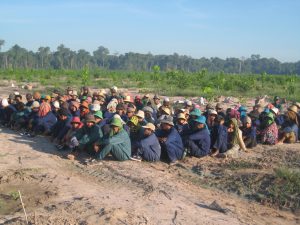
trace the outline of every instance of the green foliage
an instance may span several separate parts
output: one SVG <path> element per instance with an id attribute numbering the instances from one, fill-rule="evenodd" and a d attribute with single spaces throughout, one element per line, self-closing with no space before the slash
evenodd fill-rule
<path id="1" fill-rule="evenodd" d="M 193 73 L 188 73 L 181 70 L 171 70 L 167 72 L 162 72 L 157 68 L 151 72 L 125 71 L 114 71 L 103 69 L 90 68 L 87 64 L 82 70 L 61 70 L 45 69 L 41 70 L 29 69 L 0 70 L 0 80 L 15 80 L 19 83 L 36 82 L 40 83 L 43 87 L 54 87 L 58 88 L 68 86 L 80 87 L 82 85 L 91 85 L 101 88 L 106 88 L 112 85 L 115 85 L 126 88 L 146 88 L 155 93 L 166 95 L 196 96 L 212 97 L 218 95 L 223 95 L 253 97 L 260 95 L 266 95 L 273 96 L 277 95 L 286 97 L 291 100 L 300 101 L 300 97 L 297 92 L 300 88 L 300 77 L 295 75 L 275 75 L 259 74 L 261 75 L 245 74 L 241 75 L 220 73 L 209 73 L 206 69 Z"/>
<path id="2" fill-rule="evenodd" d="M 85 65 L 83 69 L 81 77 L 82 85 L 86 86 L 88 84 L 90 76 L 89 78 L 89 69 L 88 65 Z"/>
<path id="3" fill-rule="evenodd" d="M 294 170 L 287 168 L 279 168 L 275 170 L 275 179 L 274 185 L 271 186 L 269 190 L 270 194 L 270 196 L 274 202 L 281 206 L 293 208 L 295 209 L 300 208 L 300 171 L 298 170 Z"/>
<path id="4" fill-rule="evenodd" d="M 14 200 L 15 200 L 19 199 L 19 195 L 18 191 L 13 191 L 9 193 L 9 196 Z"/>

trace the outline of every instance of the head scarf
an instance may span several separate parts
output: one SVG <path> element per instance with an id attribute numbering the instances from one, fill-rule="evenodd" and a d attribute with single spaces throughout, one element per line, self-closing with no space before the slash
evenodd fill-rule
<path id="1" fill-rule="evenodd" d="M 42 103 L 41 104 L 38 112 L 38 116 L 41 117 L 43 117 L 47 115 L 51 110 L 51 107 L 49 103 L 45 102 L 44 102 Z"/>
<path id="2" fill-rule="evenodd" d="M 239 114 L 238 110 L 234 109 L 231 109 L 230 114 L 230 118 L 240 119 L 240 112 Z"/>
<path id="3" fill-rule="evenodd" d="M 297 114 L 293 111 L 289 111 L 291 110 L 287 111 L 287 116 L 289 120 L 294 122 L 299 126 L 298 118 Z"/>
<path id="4" fill-rule="evenodd" d="M 274 114 L 271 112 L 266 112 L 264 118 L 263 118 L 261 126 L 262 126 L 262 129 L 264 129 L 268 127 L 272 124 L 273 124 L 274 120 Z"/>
<path id="5" fill-rule="evenodd" d="M 230 118 L 230 123 L 234 125 L 234 129 L 233 133 L 234 131 L 233 138 L 233 145 L 234 145 L 238 144 L 238 140 L 239 130 L 238 122 L 236 118 L 232 118 L 231 120 Z"/>

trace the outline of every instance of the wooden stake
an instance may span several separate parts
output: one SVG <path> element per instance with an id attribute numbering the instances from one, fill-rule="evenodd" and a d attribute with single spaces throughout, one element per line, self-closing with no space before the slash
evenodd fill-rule
<path id="1" fill-rule="evenodd" d="M 28 220 L 26 212 L 23 201 L 22 200 L 21 194 L 20 190 L 18 190 L 20 199 L 22 206 L 25 216 L 26 222 L 28 225 Z"/>

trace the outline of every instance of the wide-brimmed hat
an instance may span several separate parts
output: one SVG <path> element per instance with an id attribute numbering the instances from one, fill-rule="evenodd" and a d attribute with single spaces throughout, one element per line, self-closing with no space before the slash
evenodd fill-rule
<path id="1" fill-rule="evenodd" d="M 34 101 L 31 106 L 31 108 L 39 108 L 40 107 L 40 103 L 38 101 Z"/>
<path id="2" fill-rule="evenodd" d="M 95 118 L 93 114 L 87 114 L 85 118 L 85 122 L 91 122 L 96 123 Z"/>
<path id="3" fill-rule="evenodd" d="M 293 105 L 288 108 L 289 111 L 294 111 L 292 112 L 298 113 L 298 107 L 295 105 Z"/>
<path id="4" fill-rule="evenodd" d="M 139 125 L 138 124 L 138 118 L 136 116 L 132 116 L 131 118 L 127 123 L 127 124 L 131 123 L 135 126 Z"/>
<path id="5" fill-rule="evenodd" d="M 103 119 L 103 115 L 102 111 L 98 110 L 100 111 L 96 111 L 94 114 L 94 117 L 97 117 Z"/>
<path id="6" fill-rule="evenodd" d="M 81 107 L 83 107 L 88 109 L 89 107 L 89 105 L 87 101 L 84 101 L 81 103 Z"/>
<path id="7" fill-rule="evenodd" d="M 155 131 L 155 125 L 151 123 L 148 123 L 144 126 L 142 126 L 143 128 L 153 130 L 151 131 Z"/>
<path id="8" fill-rule="evenodd" d="M 196 108 L 197 109 L 192 110 L 189 115 L 192 116 L 197 116 L 197 117 L 201 116 L 202 113 L 200 109 Z"/>
<path id="9" fill-rule="evenodd" d="M 186 120 L 186 118 L 184 114 L 183 113 L 179 113 L 177 116 L 177 119 L 182 119 Z"/>
<path id="10" fill-rule="evenodd" d="M 131 102 L 132 104 L 132 99 L 130 95 L 126 95 L 128 96 L 125 96 L 124 102 Z"/>
<path id="11" fill-rule="evenodd" d="M 161 110 L 167 114 L 167 115 L 171 115 L 171 110 L 167 107 L 163 106 L 162 105 Z"/>
<path id="12" fill-rule="evenodd" d="M 140 110 L 137 110 L 139 111 L 135 114 L 136 116 L 144 119 L 145 118 L 145 114 L 144 111 Z"/>
<path id="13" fill-rule="evenodd" d="M 115 126 L 121 128 L 123 125 L 120 119 L 117 118 L 113 118 L 110 124 L 111 126 Z"/>
<path id="14" fill-rule="evenodd" d="M 170 124 L 168 125 L 174 126 L 173 119 L 173 117 L 168 115 L 165 115 L 163 119 L 162 118 L 161 123 Z"/>
<path id="15" fill-rule="evenodd" d="M 152 114 L 153 114 L 154 111 L 153 110 L 150 106 L 145 106 L 143 109 L 144 112 L 148 112 Z"/>
<path id="16" fill-rule="evenodd" d="M 81 123 L 80 118 L 75 116 L 75 117 L 72 118 L 71 124 L 74 123 L 82 124 Z"/>
<path id="17" fill-rule="evenodd" d="M 194 121 L 198 123 L 205 124 L 206 124 L 206 120 L 205 116 L 200 116 L 193 120 Z"/>

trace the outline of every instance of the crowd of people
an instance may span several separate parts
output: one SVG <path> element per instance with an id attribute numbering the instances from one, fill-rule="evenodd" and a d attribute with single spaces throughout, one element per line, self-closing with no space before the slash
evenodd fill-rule
<path id="1" fill-rule="evenodd" d="M 280 98 L 276 96 L 272 104 L 263 105 L 255 104 L 252 110 L 248 110 L 245 106 L 241 105 L 226 109 L 221 101 L 215 105 L 211 103 L 205 104 L 205 110 L 201 111 L 200 106 L 187 99 L 180 107 L 171 103 L 169 98 L 165 97 L 161 99 L 158 95 L 131 96 L 120 93 L 117 87 L 113 86 L 108 93 L 103 89 L 92 93 L 88 87 L 82 87 L 80 92 L 68 87 L 64 94 L 55 89 L 51 95 L 43 95 L 38 92 L 26 94 L 25 98 L 18 92 L 11 93 L 7 98 L 0 99 L 0 120 L 1 126 L 9 127 L 24 136 L 33 137 L 37 135 L 47 135 L 55 145 L 58 151 L 70 151 L 69 158 L 75 158 L 81 152 L 85 152 L 95 160 L 103 160 L 107 155 L 112 155 L 115 160 L 142 160 L 152 162 L 161 160 L 172 164 L 186 156 L 199 157 L 211 156 L 224 158 L 231 157 L 238 157 L 241 151 L 247 152 L 258 144 L 273 145 L 285 143 L 296 143 L 299 138 L 299 122 L 300 116 L 299 111 L 300 105 L 296 103 L 289 106 L 285 112 Z"/>

